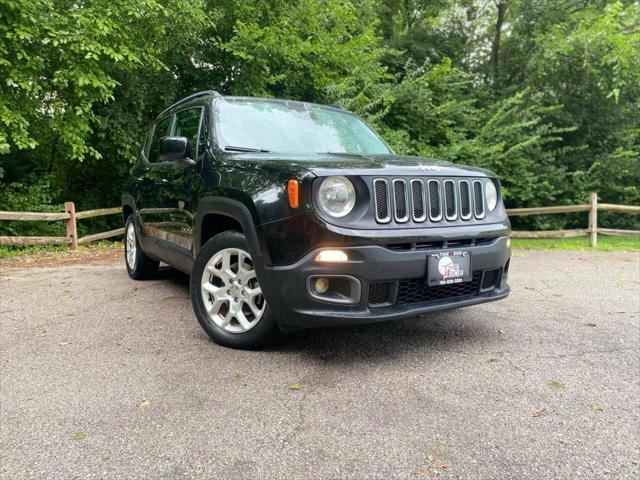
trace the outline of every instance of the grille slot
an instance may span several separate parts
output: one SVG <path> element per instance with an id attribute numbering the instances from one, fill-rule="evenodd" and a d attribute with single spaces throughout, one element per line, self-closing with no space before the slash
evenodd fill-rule
<path id="1" fill-rule="evenodd" d="M 457 284 L 433 286 L 428 286 L 424 278 L 402 280 L 399 282 L 396 303 L 401 304 L 416 303 L 443 300 L 476 295 L 479 293 L 482 272 L 478 271 L 473 273 L 472 281 Z"/>
<path id="2" fill-rule="evenodd" d="M 440 181 L 432 179 L 428 181 L 429 203 L 429 216 L 431 221 L 440 221 L 442 218 L 442 207 L 440 185 Z"/>
<path id="3" fill-rule="evenodd" d="M 369 285 L 368 302 L 369 306 L 382 306 L 389 303 L 388 297 L 389 297 L 390 286 L 390 282 L 381 282 L 379 283 L 373 283 Z"/>
<path id="4" fill-rule="evenodd" d="M 484 205 L 483 184 L 480 180 L 476 180 L 473 182 L 474 198 L 474 209 L 475 217 L 479 219 L 484 218 L 485 214 Z"/>
<path id="5" fill-rule="evenodd" d="M 446 248 L 451 249 L 455 249 L 474 246 L 479 246 L 491 244 L 496 238 L 491 238 L 479 237 L 481 238 L 457 239 L 444 241 L 442 240 L 430 240 L 420 241 L 413 243 L 399 243 L 383 245 L 388 249 L 396 251 L 427 250 L 434 250 Z"/>
<path id="6" fill-rule="evenodd" d="M 472 217 L 471 200 L 471 190 L 470 186 L 469 181 L 465 180 L 460 180 L 459 185 L 459 191 L 460 213 L 460 218 L 464 220 L 468 220 Z"/>
<path id="7" fill-rule="evenodd" d="M 456 195 L 455 182 L 452 180 L 445 180 L 443 183 L 444 187 L 445 209 L 445 216 L 447 220 L 455 220 L 457 217 Z"/>
<path id="8" fill-rule="evenodd" d="M 375 198 L 375 211 L 376 221 L 380 223 L 386 223 L 391 220 L 390 209 L 389 184 L 386 179 L 376 179 L 373 181 Z"/>
<path id="9" fill-rule="evenodd" d="M 393 187 L 395 220 L 400 223 L 403 223 L 409 220 L 408 208 L 409 198 L 408 200 L 407 184 L 404 179 L 394 179 L 392 183 Z"/>
<path id="10" fill-rule="evenodd" d="M 413 220 L 416 222 L 423 222 L 426 218 L 425 199 L 424 184 L 422 180 L 416 179 L 412 179 L 410 183 L 411 187 L 412 200 L 413 216 Z"/>

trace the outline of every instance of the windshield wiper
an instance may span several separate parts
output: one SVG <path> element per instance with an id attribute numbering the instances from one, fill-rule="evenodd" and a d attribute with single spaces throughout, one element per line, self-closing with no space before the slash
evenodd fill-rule
<path id="1" fill-rule="evenodd" d="M 229 146 L 225 146 L 224 150 L 226 151 L 247 152 L 255 152 L 268 153 L 271 151 L 264 149 L 259 149 L 247 147 Z"/>

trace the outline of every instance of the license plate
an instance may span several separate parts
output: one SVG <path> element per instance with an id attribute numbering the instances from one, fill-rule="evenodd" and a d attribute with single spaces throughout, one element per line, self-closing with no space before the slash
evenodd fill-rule
<path id="1" fill-rule="evenodd" d="M 432 254 L 428 257 L 427 274 L 428 286 L 447 285 L 471 281 L 472 277 L 471 268 L 471 257 L 468 252 L 460 251 L 450 251 Z"/>

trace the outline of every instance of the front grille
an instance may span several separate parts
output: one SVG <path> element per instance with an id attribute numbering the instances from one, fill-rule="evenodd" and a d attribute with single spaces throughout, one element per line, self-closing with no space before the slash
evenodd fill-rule
<path id="1" fill-rule="evenodd" d="M 482 272 L 473 272 L 472 281 L 448 285 L 429 286 L 423 278 L 400 280 L 398 287 L 398 291 L 396 300 L 396 304 L 418 303 L 436 301 L 476 295 L 479 293 Z"/>
<path id="2" fill-rule="evenodd" d="M 368 303 L 369 307 L 383 307 L 396 304 L 396 305 L 434 302 L 446 300 L 460 299 L 464 297 L 470 297 L 479 295 L 497 288 L 500 282 L 502 274 L 502 268 L 491 270 L 473 272 L 472 281 L 447 285 L 429 286 L 424 277 L 420 278 L 406 279 L 398 281 L 392 281 L 373 283 L 369 284 Z"/>
<path id="3" fill-rule="evenodd" d="M 376 178 L 373 182 L 373 200 L 376 223 L 405 223 L 411 221 L 415 223 L 451 221 L 461 220 L 468 221 L 474 218 L 481 219 L 485 217 L 484 192 L 484 184 L 482 180 L 419 178 L 396 178 L 392 179 Z"/>

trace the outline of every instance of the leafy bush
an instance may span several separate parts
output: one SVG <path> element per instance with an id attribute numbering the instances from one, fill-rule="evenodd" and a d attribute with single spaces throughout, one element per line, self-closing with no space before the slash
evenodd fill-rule
<path id="1" fill-rule="evenodd" d="M 425 156 L 488 168 L 500 174 L 507 206 L 517 207 L 585 203 L 590 191 L 599 191 L 601 201 L 640 205 L 640 7 L 636 1 L 563 2 L 520 0 L 490 3 L 480 9 L 476 1 L 308 0 L 253 2 L 234 0 L 135 0 L 78 2 L 71 0 L 0 0 L 0 209 L 59 211 L 64 201 L 74 200 L 78 210 L 117 205 L 140 139 L 149 122 L 170 103 L 195 91 L 212 88 L 228 94 L 276 96 L 343 105 L 367 118 L 397 152 Z M 561 228 L 586 224 L 583 215 L 515 218 L 517 228 Z M 63 224 L 1 223 L 4 234 L 59 234 Z M 602 214 L 603 226 L 640 228 L 638 215 Z M 81 230 L 113 227 L 120 221 L 114 217 L 81 223 Z"/>

